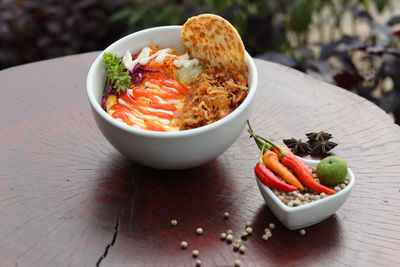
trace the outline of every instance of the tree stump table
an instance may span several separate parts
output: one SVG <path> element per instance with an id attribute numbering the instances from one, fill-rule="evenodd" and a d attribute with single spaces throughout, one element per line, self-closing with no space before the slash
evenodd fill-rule
<path id="1" fill-rule="evenodd" d="M 368 101 L 345 90 L 316 80 L 307 75 L 280 65 L 256 59 L 260 79 L 255 108 L 250 119 L 254 130 L 260 134 L 281 142 L 283 138 L 305 138 L 304 133 L 323 130 L 333 134 L 333 141 L 340 144 L 331 152 L 345 159 L 356 176 L 356 183 L 348 200 L 336 213 L 321 223 L 308 227 L 304 236 L 284 228 L 266 205 L 256 185 L 253 169 L 258 157 L 259 150 L 246 131 L 226 152 L 205 165 L 181 171 L 166 171 L 147 168 L 130 161 L 114 149 L 101 134 L 94 122 L 86 95 L 86 77 L 90 66 L 99 51 L 24 65 L 0 71 L 1 90 L 0 121 L 0 266 L 194 266 L 199 258 L 204 266 L 232 266 L 237 259 L 241 261 L 241 266 L 396 266 L 400 265 L 400 154 L 400 129 L 387 114 Z M 242 254 L 233 250 L 232 244 L 220 240 L 220 234 L 231 228 L 235 241 L 243 231 L 247 220 L 252 222 L 253 233 L 243 243 L 247 251 Z M 261 237 L 269 222 L 276 225 L 269 240 L 265 242 Z M 183 239 L 189 244 L 186 249 L 179 248 Z M 191 257 L 194 249 L 199 251 L 198 259 Z M 200 226 L 205 232 L 198 236 L 195 231 Z M 174 218 L 179 223 L 173 227 L 169 222 Z M 223 213 L 230 212 L 229 218 L 225 219 Z"/>

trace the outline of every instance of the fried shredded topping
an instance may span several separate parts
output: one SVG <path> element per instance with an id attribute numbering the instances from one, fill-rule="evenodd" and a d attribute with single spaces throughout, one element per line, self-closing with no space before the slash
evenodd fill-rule
<path id="1" fill-rule="evenodd" d="M 210 124 L 218 120 L 223 118 L 229 114 L 239 106 L 247 96 L 247 82 L 243 74 L 237 72 L 233 72 L 229 74 L 222 72 L 215 68 L 209 68 L 200 74 L 196 81 L 191 85 L 190 94 L 187 98 L 184 106 L 181 111 L 176 114 L 176 121 L 180 130 L 186 130 Z"/>

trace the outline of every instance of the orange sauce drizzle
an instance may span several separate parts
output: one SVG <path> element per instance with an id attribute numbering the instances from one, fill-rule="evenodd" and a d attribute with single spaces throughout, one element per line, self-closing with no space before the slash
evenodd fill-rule
<path id="1" fill-rule="evenodd" d="M 166 131 L 174 127 L 173 123 L 174 115 L 173 115 L 179 105 L 183 103 L 183 100 L 189 91 L 187 87 L 178 81 L 167 76 L 161 73 L 145 73 L 146 76 L 141 85 L 129 89 L 122 93 L 118 96 L 119 102 L 111 107 L 112 115 L 113 118 L 118 119 L 130 126 L 134 126 L 138 128 L 155 131 Z M 152 85 L 150 90 L 145 85 L 147 81 Z M 177 99 L 180 103 L 175 103 Z M 137 120 L 132 120 L 133 116 Z M 169 123 L 165 123 L 167 120 Z"/>

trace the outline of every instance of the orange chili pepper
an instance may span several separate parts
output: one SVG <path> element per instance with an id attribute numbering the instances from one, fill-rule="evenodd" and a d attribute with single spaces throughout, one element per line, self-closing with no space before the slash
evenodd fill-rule
<path id="1" fill-rule="evenodd" d="M 282 181 L 269 169 L 264 165 L 262 157 L 263 157 L 264 148 L 262 148 L 260 154 L 260 156 L 254 170 L 257 177 L 263 184 L 271 188 L 272 189 L 276 189 L 283 192 L 291 192 L 296 190 L 297 188 Z"/>
<path id="2" fill-rule="evenodd" d="M 269 150 L 264 153 L 263 157 L 263 161 L 264 163 L 267 167 L 278 175 L 288 183 L 296 187 L 301 190 L 305 189 L 304 188 L 303 186 L 290 170 L 279 161 L 278 156 L 277 154 Z"/>

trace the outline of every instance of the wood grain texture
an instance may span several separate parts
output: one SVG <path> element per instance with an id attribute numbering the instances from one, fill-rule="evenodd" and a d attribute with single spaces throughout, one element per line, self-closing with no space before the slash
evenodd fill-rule
<path id="1" fill-rule="evenodd" d="M 333 150 L 334 154 L 343 157 L 356 174 L 356 184 L 349 199 L 336 214 L 316 225 L 308 228 L 306 236 L 284 229 L 265 204 L 255 182 L 253 170 L 258 154 L 258 149 L 245 131 L 234 145 L 216 159 L 200 167 L 181 171 L 161 171 L 139 166 L 118 153 L 101 135 L 91 115 L 85 89 L 86 76 L 91 63 L 98 52 L 34 63 L 0 71 L 0 93 L 2 101 L 0 108 L 0 266 L 194 266 L 195 261 L 191 256 L 192 249 L 198 249 L 203 266 L 232 266 L 235 259 L 240 259 L 243 266 L 399 266 L 400 236 L 400 128 L 379 108 L 358 96 L 336 87 L 318 81 L 304 74 L 273 63 L 256 60 L 260 78 L 256 106 L 250 121 L 257 133 L 276 139 L 303 137 L 306 132 L 324 130 L 332 133 L 339 146 Z M 218 239 L 221 232 L 232 229 L 236 238 L 243 231 L 246 221 L 253 221 L 254 233 L 244 243 L 247 248 L 245 255 L 234 252 L 232 246 Z M 277 225 L 271 239 L 264 243 L 261 238 L 263 230 L 271 221 Z M 190 244 L 185 251 L 178 246 L 184 239 Z M 196 227 L 202 227 L 205 233 L 200 236 L 195 234 Z M 172 228 L 169 223 L 171 219 L 178 219 L 178 225 Z M 222 216 L 226 210 L 232 215 L 226 221 Z"/>

